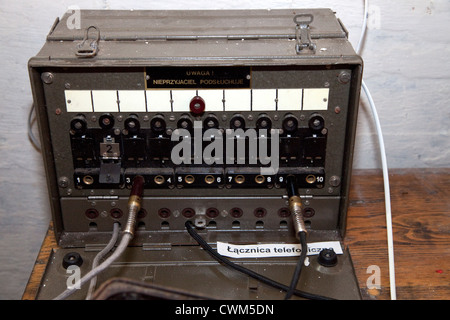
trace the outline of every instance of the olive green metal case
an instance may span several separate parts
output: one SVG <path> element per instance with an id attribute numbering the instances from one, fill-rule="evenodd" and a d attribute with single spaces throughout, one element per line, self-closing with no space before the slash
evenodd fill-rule
<path id="1" fill-rule="evenodd" d="M 146 182 L 136 233 L 128 252 L 101 277 L 100 283 L 111 277 L 124 277 L 220 299 L 275 299 L 284 297 L 279 291 L 257 283 L 217 263 L 190 238 L 183 224 L 191 220 L 202 236 L 214 246 L 218 240 L 237 244 L 258 243 L 297 243 L 287 207 L 285 177 L 293 173 L 297 178 L 310 241 L 342 240 L 345 231 L 351 168 L 362 72 L 362 61 L 348 41 L 346 29 L 330 9 L 279 10 L 133 11 L 70 11 L 55 22 L 41 51 L 28 62 L 41 140 L 55 233 L 59 246 L 49 264 L 38 298 L 49 299 L 65 289 L 68 274 L 60 263 L 67 252 L 79 252 L 83 258 L 82 273 L 87 272 L 94 256 L 109 240 L 114 222 L 125 225 L 130 184 L 134 175 L 142 174 Z M 206 164 L 207 159 L 194 160 L 195 149 L 190 163 L 174 164 L 171 152 L 179 141 L 172 138 L 176 129 L 185 128 L 194 136 L 196 123 L 218 130 L 224 135 L 232 129 L 268 129 L 269 140 L 279 138 L 279 169 L 273 173 L 262 175 L 259 164 L 250 164 L 246 155 L 242 162 Z M 317 264 L 314 255 L 302 275 L 299 288 L 340 298 L 359 298 L 359 291 L 348 252 L 345 248 L 336 267 L 326 268 Z M 238 262 L 287 284 L 296 262 L 296 257 L 245 259 Z M 83 298 L 86 291 L 82 288 L 72 298 Z M 203 154 L 208 141 L 204 139 L 200 150 Z"/>

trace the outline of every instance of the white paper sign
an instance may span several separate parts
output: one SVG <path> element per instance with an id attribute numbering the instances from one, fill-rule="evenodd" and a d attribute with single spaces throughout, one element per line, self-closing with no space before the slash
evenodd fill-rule
<path id="1" fill-rule="evenodd" d="M 280 257 L 299 256 L 301 252 L 301 244 L 282 244 L 284 243 L 276 244 L 272 243 L 268 244 L 242 245 L 238 245 L 221 242 L 217 242 L 217 252 L 222 255 L 233 258 L 253 258 L 276 257 Z M 307 255 L 317 255 L 322 249 L 333 249 L 336 254 L 343 254 L 343 252 L 339 241 L 328 241 L 324 242 L 307 243 L 308 251 Z"/>

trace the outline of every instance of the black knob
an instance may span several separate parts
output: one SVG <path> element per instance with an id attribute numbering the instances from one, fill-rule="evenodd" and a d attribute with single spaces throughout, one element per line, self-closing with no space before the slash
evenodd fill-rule
<path id="1" fill-rule="evenodd" d="M 71 253 L 67 253 L 63 258 L 62 264 L 65 269 L 66 269 L 70 266 L 75 265 L 79 267 L 83 264 L 83 259 L 82 259 L 80 254 L 76 252 L 69 252 Z"/>
<path id="2" fill-rule="evenodd" d="M 308 122 L 308 124 L 311 130 L 318 132 L 322 130 L 324 128 L 325 124 L 324 122 L 325 122 L 324 118 L 321 115 L 317 114 L 313 114 L 310 118 Z"/>
<path id="3" fill-rule="evenodd" d="M 282 126 L 285 132 L 286 131 L 288 133 L 294 133 L 298 128 L 298 120 L 295 116 L 291 114 L 287 114 L 284 118 L 283 121 Z"/>
<path id="4" fill-rule="evenodd" d="M 164 132 L 165 132 L 166 128 L 166 121 L 165 121 L 163 116 L 159 115 L 155 115 L 157 116 L 153 117 L 150 123 L 151 130 L 156 134 L 160 134 Z"/>
<path id="5" fill-rule="evenodd" d="M 125 129 L 127 129 L 129 133 L 138 133 L 140 129 L 140 123 L 137 116 L 135 115 L 131 115 L 130 117 L 126 119 L 124 123 Z"/>
<path id="6" fill-rule="evenodd" d="M 84 115 L 78 115 L 72 119 L 70 124 L 70 128 L 73 133 L 77 135 L 80 135 L 85 133 L 87 129 L 87 123 L 85 118 Z"/>
<path id="7" fill-rule="evenodd" d="M 270 130 L 272 126 L 272 122 L 269 116 L 265 114 L 260 114 L 256 122 L 256 128 L 259 129 L 265 129 L 269 131 Z"/>
<path id="8" fill-rule="evenodd" d="M 216 116 L 211 114 L 206 117 L 203 123 L 204 128 L 207 129 L 213 129 L 211 128 L 218 129 L 219 127 L 219 121 L 217 117 Z"/>
<path id="9" fill-rule="evenodd" d="M 184 116 L 181 116 L 177 123 L 177 127 L 181 129 L 185 129 L 189 131 L 191 131 L 193 128 L 193 123 L 190 117 L 186 115 L 182 115 Z"/>
<path id="10" fill-rule="evenodd" d="M 230 123 L 230 127 L 233 129 L 244 129 L 245 127 L 245 120 L 243 116 L 241 115 L 235 115 L 231 118 Z"/>
<path id="11" fill-rule="evenodd" d="M 322 250 L 321 250 L 318 256 L 318 261 L 320 265 L 327 267 L 331 267 L 336 266 L 337 262 L 338 262 L 337 255 L 334 251 L 333 249 L 324 249 Z"/>
<path id="12" fill-rule="evenodd" d="M 101 128 L 106 129 L 111 129 L 114 125 L 114 118 L 112 115 L 108 114 L 103 114 L 105 115 L 100 116 L 99 120 L 99 124 Z"/>

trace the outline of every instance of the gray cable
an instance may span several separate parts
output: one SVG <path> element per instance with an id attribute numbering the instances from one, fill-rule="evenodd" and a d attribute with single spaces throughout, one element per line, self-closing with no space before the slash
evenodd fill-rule
<path id="1" fill-rule="evenodd" d="M 128 204 L 129 212 L 127 223 L 125 227 L 121 241 L 112 255 L 105 260 L 104 262 L 93 269 L 78 281 L 73 287 L 67 288 L 64 292 L 57 296 L 54 300 L 61 300 L 67 298 L 83 285 L 102 272 L 106 269 L 117 259 L 123 254 L 134 235 L 134 231 L 137 213 L 140 209 L 144 182 L 144 178 L 141 176 L 137 176 L 133 179 L 133 183 Z"/>
<path id="2" fill-rule="evenodd" d="M 32 116 L 35 110 L 35 108 L 34 104 L 32 104 L 28 116 L 28 127 L 27 125 L 28 131 L 28 136 L 32 143 L 35 148 L 39 151 L 41 151 L 41 148 L 40 143 L 36 137 L 35 137 L 33 132 L 32 129 L 32 125 L 34 121 L 33 122 Z"/>
<path id="3" fill-rule="evenodd" d="M 117 241 L 119 235 L 120 227 L 119 223 L 115 222 L 113 228 L 113 234 L 107 246 L 96 255 L 92 264 L 92 269 L 94 269 L 98 266 L 100 262 L 112 249 Z M 86 300 L 91 300 L 93 292 L 94 292 L 97 282 L 97 276 L 94 276 L 91 280 L 86 298 Z"/>
<path id="4" fill-rule="evenodd" d="M 120 242 L 113 254 L 109 257 L 101 264 L 94 269 L 93 269 L 83 277 L 81 279 L 79 283 L 79 287 L 83 286 L 86 282 L 90 281 L 94 277 L 95 277 L 106 269 L 116 260 L 120 257 L 127 247 L 130 241 L 133 237 L 133 235 L 129 233 L 124 233 Z M 53 300 L 62 300 L 68 297 L 72 294 L 77 290 L 75 285 L 73 288 L 68 288 Z"/>

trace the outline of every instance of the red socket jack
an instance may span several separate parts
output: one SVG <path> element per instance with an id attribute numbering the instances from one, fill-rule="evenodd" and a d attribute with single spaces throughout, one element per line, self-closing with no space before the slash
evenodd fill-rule
<path id="1" fill-rule="evenodd" d="M 204 113 L 205 109 L 205 101 L 200 96 L 196 96 L 192 98 L 190 102 L 190 110 L 192 114 L 196 115 L 200 115 Z"/>

